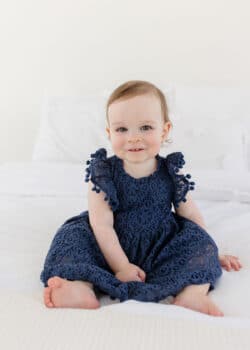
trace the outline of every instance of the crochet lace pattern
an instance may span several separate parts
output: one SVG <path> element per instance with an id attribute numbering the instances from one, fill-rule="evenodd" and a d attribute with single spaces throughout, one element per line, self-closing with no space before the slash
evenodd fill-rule
<path id="1" fill-rule="evenodd" d="M 156 155 L 157 168 L 151 175 L 135 179 L 124 170 L 123 161 L 115 155 L 107 158 L 106 148 L 101 148 L 91 154 L 87 164 L 85 182 L 91 181 L 93 185 L 92 190 L 97 193 L 104 192 L 105 198 L 114 216 L 114 229 L 124 252 L 128 258 L 129 262 L 142 268 L 146 274 L 145 282 L 132 281 L 124 282 L 118 280 L 106 260 L 98 244 L 90 223 L 89 214 L 87 210 L 65 221 L 63 225 L 59 227 L 53 239 L 44 263 L 41 279 L 46 287 L 49 277 L 56 276 L 70 280 L 82 280 L 92 283 L 96 293 L 100 292 L 108 295 L 113 299 L 118 298 L 121 302 L 130 299 L 157 302 L 171 295 L 176 296 L 186 285 L 210 283 L 209 291 L 214 289 L 216 281 L 222 273 L 218 255 L 218 248 L 210 235 L 204 229 L 194 222 L 172 211 L 172 203 L 177 209 L 181 201 L 185 202 L 187 192 L 194 189 L 194 181 L 189 181 L 191 175 L 177 174 L 185 163 L 183 154 L 179 152 L 170 153 L 165 157 Z"/>
<path id="2" fill-rule="evenodd" d="M 86 161 L 86 164 L 90 166 L 85 169 L 86 173 L 85 180 L 87 183 L 90 179 L 94 184 L 92 190 L 98 193 L 102 190 L 104 193 L 110 192 L 105 196 L 104 200 L 107 200 L 109 204 L 113 211 L 117 210 L 118 202 L 117 196 L 112 184 L 112 177 L 107 162 L 107 152 L 105 148 L 101 148 L 90 155 L 91 159 Z M 194 190 L 195 182 L 187 180 L 191 178 L 190 174 L 182 175 L 184 174 L 177 174 L 185 163 L 184 156 L 181 152 L 175 152 L 168 155 L 165 160 L 171 176 L 174 183 L 175 191 L 175 195 L 173 201 L 174 206 L 178 208 L 181 201 L 186 202 L 186 193 L 190 190 Z M 107 191 L 107 187 L 109 187 L 111 191 Z"/>
<path id="3" fill-rule="evenodd" d="M 193 190 L 195 189 L 194 184 L 195 186 L 195 181 L 191 181 L 187 180 L 190 179 L 192 175 L 188 174 L 184 175 L 185 174 L 177 174 L 182 167 L 183 169 L 184 163 L 185 165 L 184 155 L 180 152 L 174 152 L 166 157 L 166 161 L 169 172 L 173 180 L 175 189 L 175 196 L 173 201 L 174 205 L 174 206 L 178 208 L 181 201 L 186 202 L 186 197 L 185 199 L 186 194 L 189 190 Z"/>
<path id="4" fill-rule="evenodd" d="M 113 211 L 117 210 L 118 205 L 118 201 L 115 189 L 113 183 L 112 176 L 109 165 L 106 160 L 107 158 L 107 153 L 106 149 L 102 148 L 91 154 L 91 159 L 86 161 L 86 164 L 90 166 L 85 169 L 86 173 L 85 182 L 89 182 L 90 178 L 94 185 L 92 190 L 98 193 L 102 190 L 106 195 L 104 200 L 108 202 Z"/>

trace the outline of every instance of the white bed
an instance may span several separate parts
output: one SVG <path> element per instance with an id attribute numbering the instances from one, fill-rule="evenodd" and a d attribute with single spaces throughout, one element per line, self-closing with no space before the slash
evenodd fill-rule
<path id="1" fill-rule="evenodd" d="M 100 296 L 101 308 L 96 310 L 56 309 L 47 309 L 43 303 L 43 286 L 39 279 L 46 253 L 57 228 L 68 218 L 81 212 L 87 208 L 87 186 L 84 180 L 87 149 L 80 156 L 67 144 L 60 147 L 60 138 L 53 137 L 58 141 L 53 147 L 48 141 L 49 136 L 44 123 L 31 162 L 9 162 L 0 166 L 0 332 L 0 349 L 93 349 L 206 349 L 238 349 L 242 350 L 250 348 L 250 302 L 247 295 L 250 285 L 250 186 L 248 166 L 243 149 L 241 154 L 240 144 L 236 143 L 238 157 L 231 151 L 224 154 L 222 167 L 219 163 L 220 156 L 213 165 L 197 167 L 197 159 L 193 158 L 194 169 L 188 166 L 185 170 L 190 173 L 197 185 L 192 194 L 204 216 L 210 235 L 214 238 L 221 252 L 239 256 L 243 266 L 241 271 L 224 271 L 215 288 L 210 294 L 212 298 L 224 312 L 225 317 L 213 317 L 169 304 L 171 297 L 157 303 L 145 303 L 132 300 L 121 303 L 104 295 Z M 230 157 L 234 160 L 238 167 L 229 171 Z M 72 154 L 78 159 L 69 159 Z M 93 150 L 99 145 L 93 144 Z"/>

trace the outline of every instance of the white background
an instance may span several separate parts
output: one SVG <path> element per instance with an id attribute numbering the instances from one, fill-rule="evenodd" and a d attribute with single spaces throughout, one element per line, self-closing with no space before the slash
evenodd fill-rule
<path id="1" fill-rule="evenodd" d="M 83 95 L 112 89 L 127 80 L 134 79 L 150 80 L 161 88 L 172 82 L 188 84 L 199 84 L 217 86 L 250 86 L 250 10 L 248 1 L 218 0 L 205 1 L 201 0 L 157 0 L 153 1 L 139 0 L 122 1 L 118 0 L 48 0 L 10 0 L 0 2 L 0 163 L 7 161 L 31 161 L 32 150 L 38 131 L 41 105 L 45 95 Z"/>

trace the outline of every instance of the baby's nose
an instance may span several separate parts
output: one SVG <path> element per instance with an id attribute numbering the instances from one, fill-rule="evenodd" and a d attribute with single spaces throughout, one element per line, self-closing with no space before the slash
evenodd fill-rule
<path id="1" fill-rule="evenodd" d="M 132 135 L 132 133 L 129 137 L 129 142 L 138 142 L 142 140 L 143 139 L 139 136 L 135 134 Z"/>
<path id="2" fill-rule="evenodd" d="M 130 138 L 129 141 L 130 143 L 134 143 L 142 141 L 141 140 L 141 138 Z"/>

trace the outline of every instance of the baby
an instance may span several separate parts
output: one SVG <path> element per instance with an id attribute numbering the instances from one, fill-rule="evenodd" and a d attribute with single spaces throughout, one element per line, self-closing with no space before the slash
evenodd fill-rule
<path id="1" fill-rule="evenodd" d="M 108 158 L 106 148 L 98 149 L 87 162 L 85 182 L 89 182 L 88 193 L 88 210 L 68 219 L 57 231 L 49 249 L 41 276 L 44 286 L 44 302 L 47 307 L 65 307 L 94 309 L 100 307 L 97 292 L 107 294 L 113 299 L 117 298 L 121 301 L 132 299 L 148 302 L 152 301 L 157 302 L 171 295 L 174 297 L 173 304 L 215 316 L 223 316 L 223 311 L 209 298 L 209 291 L 214 289 L 216 281 L 222 274 L 222 268 L 239 270 L 242 266 L 237 257 L 230 255 L 219 255 L 217 246 L 207 231 L 201 214 L 190 193 L 196 183 L 190 180 L 191 174 L 184 175 L 180 170 L 185 163 L 183 152 L 170 153 L 165 158 L 159 155 L 160 147 L 166 142 L 172 124 L 169 118 L 167 105 L 164 94 L 154 85 L 145 81 L 129 81 L 116 88 L 108 99 L 106 112 L 107 120 L 106 132 L 111 144 L 114 155 Z"/>

